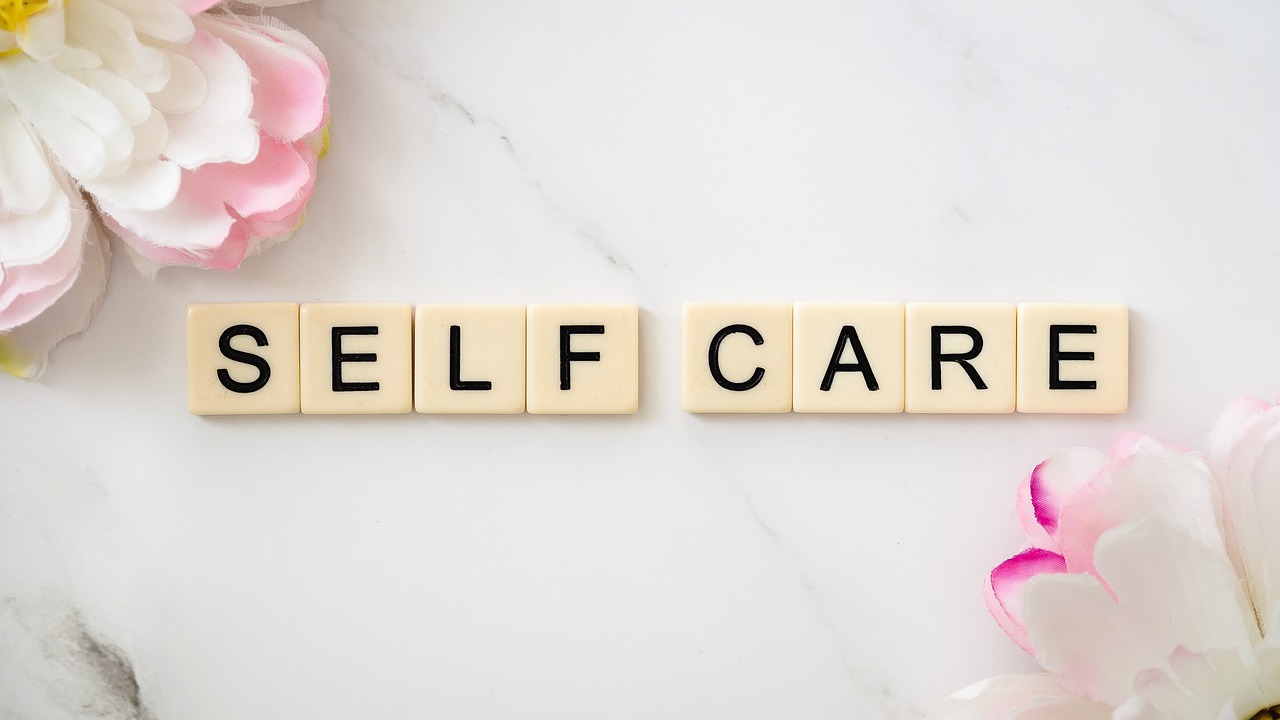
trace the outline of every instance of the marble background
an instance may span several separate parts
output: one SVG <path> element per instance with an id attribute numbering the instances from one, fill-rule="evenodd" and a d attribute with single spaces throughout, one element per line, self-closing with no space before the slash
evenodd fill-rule
<path id="1" fill-rule="evenodd" d="M 324 165 L 308 223 L 296 238 L 228 276 L 173 269 L 148 282 L 118 256 L 109 299 L 89 333 L 62 346 L 44 381 L 0 383 L 0 716 L 9 720 L 88 718 L 175 720 L 605 718 L 920 718 L 948 693 L 983 677 L 1032 667 L 985 615 L 981 578 L 1021 542 L 1011 507 L 1016 483 L 1042 456 L 1063 445 L 1104 445 L 1130 427 L 1197 449 L 1231 397 L 1280 394 L 1277 269 L 1280 258 L 1280 5 L 1266 0 L 874 1 L 317 0 L 278 12 L 321 45 L 333 66 L 334 151 Z M 190 301 L 629 301 L 642 307 L 642 412 L 633 418 L 310 417 L 202 419 L 184 413 L 183 307 Z M 679 410 L 680 303 L 711 300 L 1122 301 L 1133 308 L 1132 410 L 1121 417 L 690 417 Z"/>

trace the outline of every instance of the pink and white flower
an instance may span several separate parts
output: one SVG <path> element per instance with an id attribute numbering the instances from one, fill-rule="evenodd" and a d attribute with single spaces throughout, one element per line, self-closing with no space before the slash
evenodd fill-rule
<path id="1" fill-rule="evenodd" d="M 137 264 L 147 272 L 170 264 L 229 270 L 270 242 L 287 237 L 300 222 L 315 179 L 317 158 L 326 142 L 328 68 L 318 49 L 302 35 L 260 12 L 242 14 L 218 0 L 0 0 L 0 368 L 28 378 L 38 372 L 51 346 L 87 325 L 105 288 L 108 248 L 102 225 L 121 237 Z M 269 6 L 302 0 L 250 0 L 250 5 Z"/>
<path id="2" fill-rule="evenodd" d="M 989 608 L 1002 628 L 1040 663 L 1046 673 L 992 678 L 960 692 L 945 703 L 953 716 L 985 720 L 1239 720 L 1280 716 L 1280 522 L 1280 407 L 1251 398 L 1235 403 L 1215 429 L 1208 458 L 1137 435 L 1122 437 L 1109 454 L 1079 449 L 1062 452 L 1041 463 L 1023 483 L 1018 499 L 1019 516 L 1027 535 L 1027 547 L 992 571 L 987 590 Z"/>

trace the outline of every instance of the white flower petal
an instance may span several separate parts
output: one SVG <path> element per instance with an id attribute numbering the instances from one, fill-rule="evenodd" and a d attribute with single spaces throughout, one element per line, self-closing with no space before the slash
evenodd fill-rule
<path id="1" fill-rule="evenodd" d="M 49 218 L 44 228 L 52 233 L 43 240 L 53 249 L 36 261 L 17 264 L 3 261 L 4 276 L 0 279 L 0 332 L 9 332 L 36 319 L 62 297 L 74 283 L 82 260 L 85 237 L 89 223 L 89 214 L 82 197 L 66 174 L 58 171 L 58 187 L 50 197 L 48 209 L 39 214 Z M 16 228 L 23 229 L 23 221 L 33 216 L 10 214 L 0 225 L 0 237 Z M 9 250 L 6 243 L 0 240 L 0 249 Z"/>
<path id="2" fill-rule="evenodd" d="M 1028 633 L 1043 666 L 1056 674 L 1064 686 L 1097 701 L 1118 705 L 1131 695 L 1133 679 L 1145 670 L 1158 669 L 1173 673 L 1169 660 L 1180 648 L 1193 653 L 1223 650 L 1249 654 L 1257 632 L 1237 575 L 1225 560 L 1159 516 L 1145 516 L 1107 533 L 1097 545 L 1097 568 L 1116 596 L 1114 600 L 1097 579 L 1087 575 L 1058 575 L 1037 577 L 1028 584 L 1024 599 Z"/>
<path id="3" fill-rule="evenodd" d="M 204 74 L 192 59 L 175 53 L 168 53 L 171 76 L 170 81 L 162 90 L 150 94 L 150 101 L 155 108 L 166 113 L 184 113 L 196 109 L 205 99 L 208 92 L 208 84 Z"/>
<path id="4" fill-rule="evenodd" d="M 185 168 L 192 169 L 211 162 L 232 162 L 243 164 L 252 160 L 258 152 L 259 133 L 249 117 L 252 104 L 251 77 L 247 66 L 231 47 L 204 31 L 198 31 L 191 42 L 174 50 L 187 56 L 198 66 L 207 80 L 208 91 L 201 104 L 189 112 L 167 114 L 171 139 L 165 155 Z"/>
<path id="5" fill-rule="evenodd" d="M 182 43 L 189 41 L 195 31 L 190 16 L 171 2 L 157 2 L 153 0 L 105 0 L 106 3 L 128 16 L 136 32 L 165 42 Z"/>
<path id="6" fill-rule="evenodd" d="M 1093 572 L 1094 546 L 1103 533 L 1126 523 L 1141 514 L 1154 514 L 1181 528 L 1201 544 L 1220 554 L 1225 563 L 1228 557 L 1219 520 L 1220 501 L 1212 471 L 1196 456 L 1164 446 L 1148 438 L 1141 438 L 1132 449 L 1132 453 L 1098 475 L 1097 479 L 1082 489 L 1066 503 L 1061 514 L 1059 540 L 1070 572 Z"/>
<path id="7" fill-rule="evenodd" d="M 82 186 L 101 202 L 108 202 L 120 212 L 124 209 L 150 211 L 163 209 L 171 203 L 177 195 L 181 178 L 181 169 L 173 162 L 150 159 L 133 163 L 125 173 L 114 177 L 85 181 Z"/>
<path id="8" fill-rule="evenodd" d="M 1046 673 L 1031 675 L 1001 676 L 977 683 L 956 693 L 941 704 L 941 717 L 947 720 L 1010 720 L 1014 718 L 1068 718 L 1072 720 L 1110 720 L 1111 708 L 1087 700 L 1065 690 Z M 1051 713 L 1042 716 L 1035 713 Z"/>
<path id="9" fill-rule="evenodd" d="M 118 74 L 145 92 L 159 91 L 169 80 L 170 75 L 166 53 L 157 48 L 145 44 L 138 38 L 130 18 L 120 11 L 98 0 L 75 0 L 75 9 L 67 17 L 67 31 L 69 44 L 91 50 L 100 57 L 106 68 Z"/>
<path id="10" fill-rule="evenodd" d="M 45 10 L 37 13 L 28 18 L 26 32 L 18 35 L 17 40 L 19 46 L 25 54 L 41 62 L 49 61 L 61 53 L 65 46 L 65 19 L 64 0 L 52 0 Z"/>
<path id="11" fill-rule="evenodd" d="M 24 57 L 14 57 L 0 63 L 0 89 L 6 93 L 26 119 L 36 127 L 41 137 L 72 176 L 82 180 L 99 176 L 109 163 L 128 158 L 133 150 L 132 129 L 118 108 L 103 95 L 48 65 L 36 62 Z"/>
<path id="12" fill-rule="evenodd" d="M 129 208 L 117 205 L 104 198 L 99 198 L 99 208 L 126 229 L 156 245 L 197 251 L 217 248 L 225 241 L 235 221 L 220 202 L 199 202 L 179 196 L 173 202 L 161 210 L 153 211 Z"/>
<path id="13" fill-rule="evenodd" d="M 1225 524 L 1229 550 L 1247 582 L 1263 631 L 1269 635 L 1280 621 L 1280 580 L 1280 529 L 1273 520 L 1280 508 L 1280 417 L 1280 408 L 1260 401 L 1245 400 L 1237 403 L 1224 415 L 1212 437 L 1212 454 L 1222 488 Z"/>
<path id="14" fill-rule="evenodd" d="M 7 266 L 36 264 L 48 259 L 61 247 L 71 229 L 71 202 L 66 193 L 55 191 L 49 194 L 45 206 L 36 212 L 22 213 L 9 212 L 0 224 L 0 264 Z"/>
<path id="15" fill-rule="evenodd" d="M 89 69 L 82 72 L 85 84 L 102 95 L 115 105 L 127 122 L 132 126 L 140 125 L 150 116 L 152 109 L 149 97 L 135 86 L 116 74 L 102 69 Z"/>
<path id="16" fill-rule="evenodd" d="M 1155 515 L 1143 517 L 1109 532 L 1100 539 L 1096 549 L 1097 569 L 1116 597 L 1132 628 L 1149 639 L 1158 655 L 1169 656 L 1179 647 L 1194 653 L 1222 650 L 1249 651 L 1261 638 L 1252 610 L 1240 579 L 1224 556 L 1205 546 L 1162 518 Z"/>
<path id="17" fill-rule="evenodd" d="M 1115 706 L 1124 701 L 1131 693 L 1130 683 L 1138 671 L 1163 665 L 1163 657 L 1148 647 L 1145 641 L 1127 622 L 1111 597 L 1095 577 L 1083 574 L 1057 574 L 1038 577 L 1029 583 L 1024 596 L 1028 630 L 1032 642 L 1037 649 L 1040 664 L 1055 674 L 1065 687 L 1090 699 Z"/>
<path id="18" fill-rule="evenodd" d="M 85 230 L 82 262 L 71 287 L 47 310 L 34 320 L 8 333 L 0 334 L 0 369 L 20 377 L 31 378 L 39 376 L 45 367 L 49 353 L 61 341 L 84 330 L 97 312 L 106 289 L 110 257 L 109 249 L 96 224 L 89 222 Z"/>
<path id="19" fill-rule="evenodd" d="M 34 212 L 45 206 L 54 187 L 54 181 L 43 155 L 37 146 L 31 132 L 18 116 L 14 107 L 8 102 L 0 100 L 0 205 L 7 207 L 9 211 L 23 213 Z"/>
<path id="20" fill-rule="evenodd" d="M 103 64 L 101 58 L 95 53 L 87 49 L 69 46 L 65 46 L 63 50 L 50 64 L 63 72 L 93 68 L 100 68 Z"/>
<path id="21" fill-rule="evenodd" d="M 140 160 L 154 159 L 160 157 L 168 143 L 169 136 L 167 122 L 163 113 L 153 108 L 150 114 L 146 120 L 135 128 L 135 137 L 134 160 Z"/>

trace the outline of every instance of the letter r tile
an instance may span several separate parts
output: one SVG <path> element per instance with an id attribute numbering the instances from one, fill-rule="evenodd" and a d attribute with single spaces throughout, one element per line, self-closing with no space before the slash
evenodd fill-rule
<path id="1" fill-rule="evenodd" d="M 187 391 L 189 413 L 200 415 L 256 414 L 289 414 L 299 412 L 299 309 L 295 303 L 229 303 L 225 304 L 194 304 L 187 307 Z"/>
<path id="2" fill-rule="evenodd" d="M 302 304 L 300 312 L 301 395 L 302 412 L 310 414 L 386 414 L 411 412 L 413 400 L 412 308 L 407 304 Z"/>
<path id="3" fill-rule="evenodd" d="M 925 304 L 906 305 L 906 411 L 910 413 L 1011 413 L 1016 407 L 1016 307 L 1012 304 Z"/>

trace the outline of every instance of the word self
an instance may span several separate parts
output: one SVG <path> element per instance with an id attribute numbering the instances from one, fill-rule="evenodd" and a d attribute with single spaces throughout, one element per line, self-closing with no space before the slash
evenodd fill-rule
<path id="1" fill-rule="evenodd" d="M 187 313 L 188 411 L 200 415 L 305 413 L 317 414 L 459 413 L 628 414 L 638 410 L 638 308 L 633 305 L 442 305 L 338 304 L 251 303 L 190 305 Z"/>

